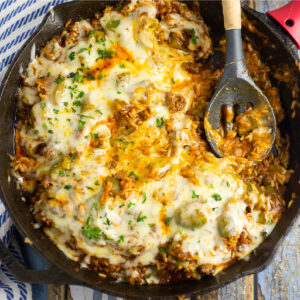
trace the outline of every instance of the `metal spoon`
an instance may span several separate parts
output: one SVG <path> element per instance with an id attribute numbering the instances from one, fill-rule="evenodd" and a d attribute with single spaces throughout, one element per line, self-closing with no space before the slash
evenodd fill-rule
<path id="1" fill-rule="evenodd" d="M 267 112 L 265 122 L 266 126 L 271 129 L 271 133 L 272 145 L 261 159 L 266 157 L 270 151 L 274 143 L 276 136 L 276 121 L 273 110 L 267 98 L 256 85 L 250 77 L 245 61 L 242 47 L 241 26 L 241 7 L 240 0 L 222 0 L 224 23 L 226 38 L 226 58 L 224 71 L 223 75 L 207 108 L 205 118 L 205 130 L 208 141 L 213 151 L 218 158 L 223 156 L 214 138 L 212 130 L 219 130 L 221 123 L 221 111 L 225 104 L 228 109 L 238 108 L 240 114 L 245 112 L 250 104 L 253 107 L 264 107 Z M 232 123 L 225 122 L 225 133 L 232 128 Z M 273 148 L 276 153 L 275 145 Z"/>

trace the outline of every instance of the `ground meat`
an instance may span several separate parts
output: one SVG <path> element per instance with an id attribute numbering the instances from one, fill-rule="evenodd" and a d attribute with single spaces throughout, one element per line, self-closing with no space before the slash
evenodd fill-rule
<path id="1" fill-rule="evenodd" d="M 199 267 L 199 268 L 201 272 L 207 275 L 210 275 L 214 273 L 216 269 L 216 266 L 215 266 L 211 264 L 206 264 Z"/>
<path id="2" fill-rule="evenodd" d="M 188 41 L 189 36 L 187 35 L 186 31 L 179 31 L 175 32 L 171 32 L 169 36 L 168 42 L 171 47 L 178 49 L 184 49 L 187 47 Z"/>
<path id="3" fill-rule="evenodd" d="M 46 58 L 50 60 L 56 61 L 57 60 L 61 57 L 62 53 L 62 51 L 61 47 L 56 39 L 57 38 L 53 38 L 47 43 L 43 50 L 43 53 Z"/>
<path id="4" fill-rule="evenodd" d="M 184 97 L 178 94 L 176 94 L 169 92 L 171 93 L 167 93 L 166 96 L 165 101 L 166 99 L 166 104 L 168 107 L 169 108 L 170 112 L 174 113 L 183 110 L 186 104 L 186 101 Z"/>
<path id="5" fill-rule="evenodd" d="M 63 37 L 66 47 L 68 45 L 74 44 L 78 39 L 80 35 L 78 23 L 76 23 L 70 28 L 69 33 L 64 34 Z"/>
<path id="6" fill-rule="evenodd" d="M 146 109 L 141 111 L 137 107 L 133 106 L 128 106 L 120 101 L 119 100 L 115 100 L 115 107 L 116 111 L 114 115 L 114 120 L 116 125 L 115 128 L 117 128 L 118 134 L 123 135 L 123 134 L 128 135 L 134 132 L 136 128 L 149 118 L 150 114 L 150 110 L 146 108 Z"/>
<path id="7" fill-rule="evenodd" d="M 110 277 L 114 278 L 113 273 L 118 272 L 122 269 L 121 268 L 119 265 L 111 265 L 107 259 L 99 258 L 92 256 L 90 261 L 89 268 L 99 273 L 109 274 L 110 276 Z"/>
<path id="8" fill-rule="evenodd" d="M 70 241 L 68 241 L 65 243 L 67 247 L 68 247 L 73 250 L 79 250 L 79 247 L 78 249 L 76 238 L 73 236 L 71 236 L 69 240 Z"/>
<path id="9" fill-rule="evenodd" d="M 190 62 L 186 62 L 182 64 L 182 68 L 184 69 L 191 74 L 201 74 L 199 73 L 203 72 L 204 68 L 202 64 L 198 63 Z"/>

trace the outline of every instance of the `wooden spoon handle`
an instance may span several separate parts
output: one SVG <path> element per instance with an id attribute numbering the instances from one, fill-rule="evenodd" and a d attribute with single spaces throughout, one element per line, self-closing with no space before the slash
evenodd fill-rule
<path id="1" fill-rule="evenodd" d="M 223 11 L 224 19 L 224 24 L 225 30 L 237 29 L 241 29 L 241 5 L 240 0 L 222 0 Z"/>

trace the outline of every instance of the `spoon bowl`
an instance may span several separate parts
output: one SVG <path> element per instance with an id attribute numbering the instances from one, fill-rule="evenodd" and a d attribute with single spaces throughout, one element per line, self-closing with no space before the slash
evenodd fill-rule
<path id="1" fill-rule="evenodd" d="M 219 130 L 223 125 L 224 134 L 227 135 L 233 128 L 233 124 L 232 119 L 222 118 L 222 113 L 224 110 L 231 111 L 237 115 L 242 114 L 250 107 L 265 111 L 264 117 L 265 127 L 270 128 L 270 137 L 272 141 L 272 145 L 274 144 L 276 137 L 276 119 L 272 108 L 267 98 L 254 83 L 251 78 L 244 77 L 246 78 L 234 78 L 226 80 L 222 85 L 220 89 L 218 89 L 207 107 L 205 125 L 206 123 L 205 129 L 207 138 L 213 151 L 217 157 L 222 157 L 223 155 L 215 139 L 215 135 L 213 130 Z M 272 148 L 271 146 L 265 153 L 262 159 L 264 159 L 269 153 Z M 207 121 L 209 125 L 208 127 Z"/>
<path id="2" fill-rule="evenodd" d="M 217 157 L 221 157 L 227 154 L 222 149 L 221 145 L 217 142 L 226 137 L 230 133 L 233 137 L 234 121 L 241 117 L 246 112 L 253 111 L 255 116 L 259 116 L 256 120 L 252 120 L 263 127 L 256 126 L 255 132 L 265 132 L 268 142 L 264 151 L 260 152 L 260 156 L 255 156 L 256 161 L 264 159 L 268 155 L 274 144 L 276 137 L 276 119 L 272 108 L 267 98 L 255 84 L 250 75 L 245 62 L 242 45 L 241 28 L 241 15 L 240 0 L 222 0 L 223 8 L 225 32 L 226 36 L 226 61 L 223 75 L 209 104 L 206 111 L 204 123 L 206 135 L 209 143 L 213 151 Z M 242 137 L 244 140 L 249 138 Z M 249 119 L 243 122 L 249 121 Z"/>

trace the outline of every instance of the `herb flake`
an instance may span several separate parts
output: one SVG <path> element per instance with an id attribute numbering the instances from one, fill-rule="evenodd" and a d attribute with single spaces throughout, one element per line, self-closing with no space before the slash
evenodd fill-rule
<path id="1" fill-rule="evenodd" d="M 161 118 L 157 118 L 156 121 L 156 125 L 158 128 L 162 128 L 165 122 L 163 117 L 159 117 Z"/>
<path id="2" fill-rule="evenodd" d="M 216 193 L 211 196 L 215 201 L 221 201 L 222 199 L 222 197 L 218 194 Z"/>
<path id="3" fill-rule="evenodd" d="M 199 198 L 199 194 L 198 196 L 194 190 L 192 193 L 192 197 L 193 199 L 198 198 Z"/>

